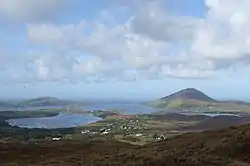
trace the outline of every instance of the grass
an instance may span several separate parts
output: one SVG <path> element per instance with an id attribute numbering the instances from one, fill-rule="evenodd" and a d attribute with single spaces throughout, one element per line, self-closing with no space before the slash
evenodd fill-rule
<path id="1" fill-rule="evenodd" d="M 244 163 L 249 163 L 247 154 L 244 150 L 248 152 L 250 139 L 250 125 L 243 126 L 238 128 L 232 128 L 218 131 L 179 135 L 183 133 L 177 128 L 193 125 L 204 120 L 202 116 L 187 117 L 179 114 L 153 115 L 145 115 L 129 116 L 125 118 L 116 115 L 106 114 L 106 119 L 89 125 L 70 129 L 57 129 L 53 130 L 41 129 L 24 129 L 8 126 L 8 130 L 2 130 L 3 127 L 0 128 L 0 138 L 3 132 L 7 138 L 17 138 L 14 144 L 1 138 L 0 141 L 0 166 L 11 165 L 51 166 L 90 165 L 135 165 L 139 166 L 170 165 L 174 166 L 197 165 L 227 165 L 233 162 Z M 49 116 L 58 112 L 54 110 L 44 110 L 44 112 L 29 111 L 25 112 L 4 112 L 0 114 L 1 117 L 6 119 L 10 118 L 37 117 L 46 115 Z M 58 135 L 62 136 L 62 140 L 53 142 L 51 138 Z M 162 141 L 158 141 L 159 136 L 164 136 L 168 140 Z M 109 134 L 103 134 L 106 129 Z M 101 111 L 99 116 L 104 116 Z M 86 133 L 81 133 L 84 131 L 90 131 Z M 20 143 L 21 139 L 25 144 Z"/>
<path id="2" fill-rule="evenodd" d="M 19 165 L 42 166 L 69 166 L 80 165 L 95 166 L 99 165 L 120 166 L 160 166 L 158 165 L 167 166 L 199 166 L 203 165 L 210 166 L 245 166 L 250 165 L 250 124 L 238 127 L 231 127 L 226 129 L 206 132 L 182 134 L 166 140 L 144 145 L 134 145 L 126 143 L 126 139 L 122 142 L 107 139 L 103 140 L 82 141 L 80 140 L 64 140 L 56 142 L 46 141 L 35 144 L 31 143 L 27 144 L 17 143 L 0 143 L 0 166 Z M 125 138 L 130 141 L 135 141 L 135 139 L 130 137 Z"/>

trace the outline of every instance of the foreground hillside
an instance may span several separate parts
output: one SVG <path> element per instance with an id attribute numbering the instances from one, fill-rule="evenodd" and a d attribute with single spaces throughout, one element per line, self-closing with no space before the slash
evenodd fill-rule
<path id="1" fill-rule="evenodd" d="M 11 143 L 5 144 L 1 143 L 0 148 L 0 166 L 13 165 L 53 166 L 85 165 L 89 166 L 98 165 L 111 165 L 115 166 L 119 165 L 150 166 L 158 166 L 162 165 L 171 166 L 224 166 L 245 166 L 250 165 L 250 124 L 238 127 L 231 127 L 227 129 L 214 131 L 188 134 L 182 135 L 163 141 L 143 146 L 136 146 L 110 140 L 103 140 L 86 142 L 72 141 L 45 142 L 34 144 Z"/>

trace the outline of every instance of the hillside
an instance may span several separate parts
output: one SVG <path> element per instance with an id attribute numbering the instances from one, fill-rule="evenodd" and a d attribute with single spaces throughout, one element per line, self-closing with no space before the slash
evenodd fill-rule
<path id="1" fill-rule="evenodd" d="M 162 101 L 166 101 L 165 102 L 169 101 L 178 100 L 194 100 L 208 102 L 216 102 L 216 100 L 210 97 L 204 93 L 196 89 L 192 88 L 186 88 L 188 89 L 184 89 L 170 95 L 159 99 Z"/>
<path id="2" fill-rule="evenodd" d="M 155 101 L 150 102 L 149 105 L 163 109 L 164 110 L 159 113 L 163 113 L 169 111 L 198 111 L 202 112 L 211 111 L 241 111 L 250 112 L 250 104 L 245 102 L 237 101 L 219 101 L 214 99 L 210 97 L 204 93 L 196 89 L 192 88 L 186 88 L 188 89 L 184 89 L 177 92 L 161 98 Z"/>
<path id="3" fill-rule="evenodd" d="M 246 166 L 250 165 L 250 124 L 238 127 L 232 127 L 221 130 L 206 132 L 185 134 L 166 140 L 146 145 L 147 146 L 137 146 L 110 140 L 77 141 L 42 142 L 37 144 L 5 143 L 0 143 L 0 162 L 1 166 L 14 165 L 47 166 L 69 166 L 77 165 L 96 166 L 98 165 L 103 166 L 107 165 L 112 166 L 128 166 L 132 165 L 137 166 L 201 166 Z"/>
<path id="4" fill-rule="evenodd" d="M 197 131 L 201 131 L 214 130 L 219 129 L 226 128 L 230 126 L 239 126 L 244 124 L 248 124 L 250 121 L 250 117 L 248 116 L 238 117 L 240 116 L 234 116 L 220 115 L 222 116 L 218 116 L 207 118 L 193 125 L 183 127 L 182 130 Z"/>
<path id="5" fill-rule="evenodd" d="M 20 102 L 17 105 L 20 107 L 46 107 L 44 106 L 48 107 L 49 105 L 49 107 L 54 106 L 67 106 L 72 104 L 76 104 L 76 102 L 71 101 L 63 100 L 53 97 L 39 97 L 37 98 L 28 100 Z"/>
<path id="6" fill-rule="evenodd" d="M 192 88 L 186 88 L 188 89 L 184 89 L 177 92 L 161 98 L 155 101 L 148 103 L 152 106 L 153 106 L 166 109 L 170 109 L 176 111 L 180 111 L 185 109 L 189 109 L 197 107 L 205 106 L 213 104 L 217 104 L 218 102 L 214 99 L 210 97 L 204 93 L 196 89 Z"/>

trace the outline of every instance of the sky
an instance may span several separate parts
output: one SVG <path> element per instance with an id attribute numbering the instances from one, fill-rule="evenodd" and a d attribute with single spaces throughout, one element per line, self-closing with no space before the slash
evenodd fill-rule
<path id="1" fill-rule="evenodd" d="M 0 98 L 28 98 L 42 96 L 51 96 L 63 98 L 150 99 L 164 96 L 184 88 L 196 88 L 218 99 L 231 99 L 250 100 L 250 74 L 250 0 L 244 0 L 101 0 L 21 0 L 0 0 Z"/>

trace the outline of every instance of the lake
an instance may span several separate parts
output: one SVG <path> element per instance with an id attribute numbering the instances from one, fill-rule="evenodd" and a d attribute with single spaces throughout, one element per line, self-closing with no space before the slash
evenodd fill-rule
<path id="1" fill-rule="evenodd" d="M 70 114 L 66 114 L 62 113 L 58 115 L 53 117 L 33 118 L 28 118 L 14 119 L 10 119 L 6 121 L 11 125 L 14 126 L 29 128 L 48 128 L 46 129 L 60 128 L 75 127 L 84 125 L 95 122 L 96 122 L 102 119 L 101 118 L 92 116 L 93 115 L 88 115 Z"/>

